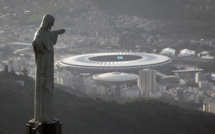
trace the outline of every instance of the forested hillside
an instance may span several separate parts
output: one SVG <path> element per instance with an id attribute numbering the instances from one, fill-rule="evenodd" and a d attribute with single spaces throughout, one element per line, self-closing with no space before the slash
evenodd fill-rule
<path id="1" fill-rule="evenodd" d="M 170 20 L 177 19 L 187 19 L 191 20 L 193 19 L 198 20 L 209 19 L 211 15 L 205 12 L 201 11 L 195 11 L 189 8 L 185 8 L 183 3 L 182 0 L 107 0 L 91 0 L 100 7 L 105 10 L 110 14 L 114 15 L 121 14 L 125 14 L 136 15 L 144 17 L 150 19 Z"/>
<path id="2" fill-rule="evenodd" d="M 33 1 L 19 0 L 21 1 L 4 0 L 0 0 L 1 3 L 0 8 L 0 12 L 9 18 L 1 22 L 4 25 L 12 24 L 19 25 L 31 25 L 33 24 L 38 25 L 40 22 L 43 15 L 48 13 L 54 15 L 58 21 L 58 25 L 62 26 L 71 27 L 78 25 L 73 21 L 78 19 L 77 23 L 82 22 L 86 25 L 92 25 L 92 21 L 100 21 L 96 20 L 87 21 L 83 18 L 92 18 L 89 16 L 89 12 L 101 13 L 100 16 L 100 20 L 104 19 L 105 21 L 104 25 L 108 27 L 107 29 L 111 29 L 114 24 L 113 23 L 118 16 L 123 15 L 137 16 L 149 20 L 149 21 L 154 20 L 162 21 L 163 25 L 158 27 L 152 31 L 152 34 L 156 34 L 169 36 L 173 35 L 177 37 L 180 36 L 195 38 L 213 38 L 215 35 L 215 19 L 213 10 L 207 10 L 203 8 L 193 8 L 198 7 L 202 6 L 198 2 L 189 0 L 65 0 Z M 26 11 L 30 11 L 24 14 L 22 13 Z M 211 7 L 215 8 L 215 4 Z M 98 28 L 97 31 L 102 30 Z"/>
<path id="3" fill-rule="evenodd" d="M 170 36 L 172 35 L 177 36 L 181 36 L 199 38 L 210 38 L 215 36 L 215 29 L 214 25 L 215 21 L 215 18 L 213 14 L 210 10 L 206 10 L 197 8 L 193 9 L 192 5 L 199 6 L 195 1 L 183 0 L 107 0 L 92 0 L 95 5 L 106 11 L 106 13 L 113 16 L 122 15 L 134 15 L 142 17 L 148 19 L 156 20 L 160 20 L 165 22 L 165 24 L 153 31 L 153 33 Z"/>

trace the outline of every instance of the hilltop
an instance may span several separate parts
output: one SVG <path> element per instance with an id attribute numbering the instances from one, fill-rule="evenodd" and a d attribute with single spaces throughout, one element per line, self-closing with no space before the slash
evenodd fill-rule
<path id="1" fill-rule="evenodd" d="M 90 9 L 96 7 L 101 9 L 99 10 L 104 10 L 107 14 L 115 16 L 122 15 L 135 15 L 150 19 L 163 20 L 206 20 L 204 19 L 210 20 L 214 20 L 214 18 L 209 11 L 205 10 L 195 9 L 191 7 L 193 6 L 186 7 L 186 5 L 198 5 L 198 3 L 192 2 L 188 0 L 144 0 L 96 0 L 65 0 L 57 1 L 59 0 L 41 1 L 36 2 L 21 0 L 18 2 L 10 0 L 1 0 L 1 11 L 4 7 L 8 7 L 8 11 L 12 13 L 18 11 L 22 9 L 31 11 L 27 17 L 27 21 L 37 21 L 38 17 L 47 13 L 51 13 L 52 14 L 70 16 L 77 13 L 86 12 Z"/>
<path id="2" fill-rule="evenodd" d="M 192 8 L 187 8 L 183 5 L 186 4 L 180 0 L 130 0 L 107 0 L 109 1 L 103 0 L 91 0 L 102 9 L 103 9 L 108 13 L 113 15 L 124 14 L 136 15 L 144 17 L 144 18 L 162 20 L 178 20 L 182 19 L 197 20 L 201 20 L 210 18 L 210 17 L 209 13 L 201 11 L 202 10 L 192 10 Z"/>
<path id="3" fill-rule="evenodd" d="M 101 99 L 94 99 L 79 97 L 70 94 L 59 89 L 55 89 L 54 105 L 55 107 L 55 117 L 61 119 L 63 126 L 63 133 L 70 134 L 76 133 L 81 134 L 136 134 L 145 133 L 150 134 L 163 133 L 186 134 L 201 134 L 205 133 L 209 134 L 213 134 L 215 130 L 214 126 L 215 124 L 215 115 L 198 111 L 183 109 L 177 106 L 172 105 L 154 100 L 144 100 L 122 104 L 100 100 Z M 1 120 L 0 123 L 0 128 L 10 132 L 12 134 L 20 134 L 25 133 L 25 125 L 33 116 L 33 85 L 29 86 L 22 86 L 16 83 L 11 82 L 8 84 L 4 81 L 5 86 L 0 88 L 0 100 L 1 104 L 0 115 Z M 4 85 L 1 78 L 0 85 Z M 11 126 L 15 121 L 16 125 Z"/>
<path id="4" fill-rule="evenodd" d="M 151 20 L 156 20 L 163 21 L 164 24 L 151 32 L 158 34 L 163 35 L 168 37 L 172 35 L 179 36 L 191 37 L 200 38 L 210 38 L 215 36 L 215 32 L 214 28 L 215 18 L 213 10 L 207 10 L 204 8 L 195 8 L 203 5 L 195 1 L 183 0 L 127 0 L 92 0 L 98 7 L 102 9 L 108 14 L 113 16 L 124 15 L 138 16 L 144 18 Z M 215 4 L 211 2 L 211 7 L 215 9 Z"/>
<path id="5" fill-rule="evenodd" d="M 117 21 L 117 17 L 125 15 L 133 16 L 137 16 L 140 18 L 146 19 L 152 24 L 157 21 L 161 21 L 163 25 L 157 25 L 157 28 L 152 31 L 151 30 L 152 34 L 157 34 L 171 36 L 171 35 L 180 36 L 192 37 L 199 38 L 207 38 L 215 36 L 215 26 L 214 28 L 215 19 L 213 10 L 215 8 L 215 4 L 211 2 L 205 7 L 209 6 L 213 9 L 197 8 L 203 6 L 199 3 L 195 1 L 185 0 L 116 0 L 57 0 L 41 1 L 43 0 L 35 1 L 28 1 L 22 0 L 18 1 L 6 0 L 1 0 L 0 11 L 1 17 L 6 16 L 6 20 L 5 18 L 4 21 L 0 21 L 2 25 L 6 25 L 11 24 L 16 26 L 20 25 L 24 26 L 29 25 L 39 25 L 41 19 L 44 14 L 51 14 L 55 16 L 58 21 L 58 27 L 78 27 L 77 29 L 73 29 L 73 32 L 77 32 L 78 30 L 83 31 L 86 36 L 89 32 L 96 33 L 94 32 L 102 33 L 103 30 L 105 33 L 112 34 L 117 32 L 114 22 Z"/>

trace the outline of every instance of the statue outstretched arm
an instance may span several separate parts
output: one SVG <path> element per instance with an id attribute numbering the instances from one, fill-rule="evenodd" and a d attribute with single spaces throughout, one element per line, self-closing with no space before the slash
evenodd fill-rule
<path id="1" fill-rule="evenodd" d="M 65 29 L 60 29 L 62 30 L 58 30 L 58 34 L 64 34 L 65 33 Z"/>
<path id="2" fill-rule="evenodd" d="M 51 33 L 52 38 L 54 45 L 56 44 L 57 40 L 59 34 L 61 34 L 65 33 L 65 29 L 60 29 L 62 30 L 50 31 Z"/>

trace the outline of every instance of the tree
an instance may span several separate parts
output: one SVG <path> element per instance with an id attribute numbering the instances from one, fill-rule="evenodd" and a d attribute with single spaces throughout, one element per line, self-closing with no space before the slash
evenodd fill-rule
<path id="1" fill-rule="evenodd" d="M 8 72 L 8 65 L 5 65 L 4 70 L 4 72 Z"/>
<path id="2" fill-rule="evenodd" d="M 24 69 L 20 72 L 22 72 L 24 76 L 28 76 L 28 70 L 26 68 L 22 68 Z"/>

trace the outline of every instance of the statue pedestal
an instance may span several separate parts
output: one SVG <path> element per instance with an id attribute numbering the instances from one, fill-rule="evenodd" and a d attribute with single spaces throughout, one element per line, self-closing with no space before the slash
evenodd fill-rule
<path id="1" fill-rule="evenodd" d="M 37 131 L 40 134 L 62 134 L 62 124 L 60 120 L 54 119 L 52 121 L 46 122 L 41 124 L 41 123 L 39 124 L 34 122 L 34 120 L 30 120 L 26 125 L 26 134 L 37 134 Z"/>

